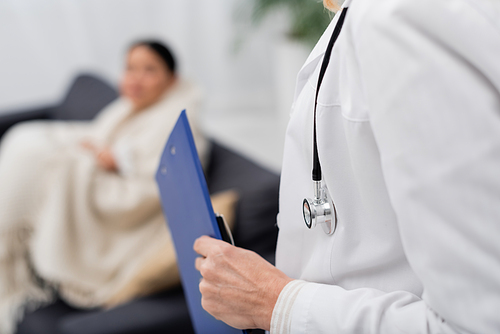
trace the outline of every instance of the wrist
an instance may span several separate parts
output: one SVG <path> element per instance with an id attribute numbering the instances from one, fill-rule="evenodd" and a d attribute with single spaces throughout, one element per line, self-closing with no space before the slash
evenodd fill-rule
<path id="1" fill-rule="evenodd" d="M 284 275 L 281 277 L 277 277 L 272 280 L 270 280 L 268 285 L 264 292 L 267 297 L 265 311 L 259 322 L 257 327 L 268 331 L 270 330 L 272 317 L 275 306 L 281 293 L 287 284 L 294 280 Z"/>
<path id="2" fill-rule="evenodd" d="M 270 330 L 271 333 L 287 333 L 291 331 L 291 325 L 293 321 L 301 318 L 304 314 L 304 304 L 299 302 L 297 307 L 297 302 L 302 295 L 301 291 L 305 288 L 315 287 L 316 285 L 309 283 L 305 281 L 296 279 L 297 280 L 292 280 L 283 288 L 275 305 L 272 315 Z M 312 295 L 310 290 L 305 296 L 309 296 Z"/>

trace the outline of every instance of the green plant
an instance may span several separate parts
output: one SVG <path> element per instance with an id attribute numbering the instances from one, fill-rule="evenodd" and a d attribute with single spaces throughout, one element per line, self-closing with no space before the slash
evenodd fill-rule
<path id="1" fill-rule="evenodd" d="M 314 45 L 317 41 L 331 20 L 331 12 L 325 9 L 322 4 L 316 0 L 254 0 L 252 18 L 255 23 L 258 23 L 273 10 L 284 9 L 288 11 L 291 18 L 291 26 L 288 34 L 290 38 L 304 42 L 310 45 Z"/>

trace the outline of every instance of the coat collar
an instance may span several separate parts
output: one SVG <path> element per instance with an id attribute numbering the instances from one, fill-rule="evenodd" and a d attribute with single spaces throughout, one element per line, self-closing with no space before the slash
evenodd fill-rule
<path id="1" fill-rule="evenodd" d="M 340 13 L 342 9 L 349 6 L 352 0 L 346 0 L 343 4 L 341 8 L 335 15 L 331 22 L 315 46 L 302 67 L 297 77 L 297 81 L 295 93 L 294 98 L 294 102 L 302 90 L 319 63 L 322 59 L 327 47 L 331 36 L 340 16 Z"/>

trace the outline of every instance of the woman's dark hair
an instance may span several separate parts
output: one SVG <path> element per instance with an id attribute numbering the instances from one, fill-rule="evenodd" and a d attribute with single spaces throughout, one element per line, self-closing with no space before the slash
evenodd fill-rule
<path id="1" fill-rule="evenodd" d="M 165 63 L 171 72 L 174 74 L 176 73 L 176 62 L 170 50 L 162 43 L 158 41 L 154 40 L 142 40 L 144 41 L 139 41 L 133 44 L 129 49 L 130 50 L 136 47 L 141 46 L 145 46 L 149 48 L 155 52 Z"/>

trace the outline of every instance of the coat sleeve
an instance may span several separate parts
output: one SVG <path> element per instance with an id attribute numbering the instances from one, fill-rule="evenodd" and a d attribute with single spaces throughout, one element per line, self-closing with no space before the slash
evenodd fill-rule
<path id="1" fill-rule="evenodd" d="M 352 7 L 347 19 L 357 22 L 351 31 L 361 72 L 361 79 L 370 110 L 370 120 L 380 154 L 386 184 L 398 221 L 401 237 L 408 260 L 425 288 L 421 299 L 405 291 L 386 293 L 368 288 L 347 291 L 337 286 L 293 281 L 283 290 L 274 309 L 271 333 L 498 333 L 500 326 L 500 65 L 500 38 L 499 19 L 491 20 L 492 11 L 482 11 L 481 4 L 490 5 L 495 2 L 458 0 L 439 1 L 389 0 L 376 2 L 363 14 Z M 354 1 L 353 6 L 367 2 Z"/>

